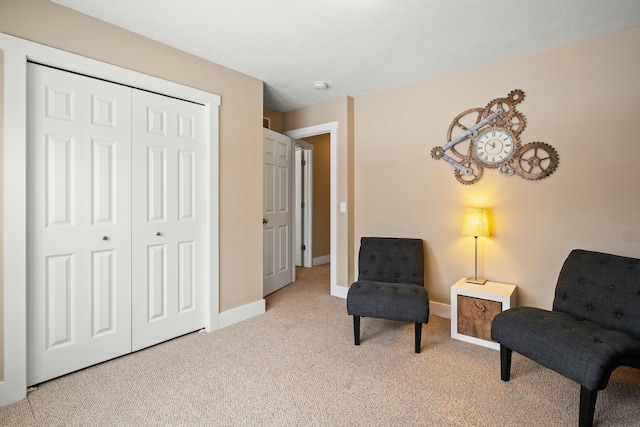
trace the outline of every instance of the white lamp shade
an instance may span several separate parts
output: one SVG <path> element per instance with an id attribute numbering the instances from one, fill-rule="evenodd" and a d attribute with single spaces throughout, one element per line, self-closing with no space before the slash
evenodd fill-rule
<path id="1" fill-rule="evenodd" d="M 482 208 L 467 208 L 464 213 L 462 229 L 462 235 L 473 236 L 477 237 L 481 236 L 485 237 L 489 236 L 489 227 L 487 210 Z"/>

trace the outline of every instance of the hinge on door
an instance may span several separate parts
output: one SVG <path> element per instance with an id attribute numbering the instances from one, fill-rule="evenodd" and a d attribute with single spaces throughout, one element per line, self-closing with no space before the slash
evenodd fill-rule
<path id="1" fill-rule="evenodd" d="M 305 209 L 303 208 L 307 207 L 305 206 L 305 202 L 302 202 L 301 204 L 301 208 Z"/>
<path id="2" fill-rule="evenodd" d="M 306 166 L 307 162 L 307 161 L 303 159 L 302 162 L 302 166 Z"/>
<path id="3" fill-rule="evenodd" d="M 301 248 L 302 250 L 306 250 L 306 245 L 302 245 Z"/>

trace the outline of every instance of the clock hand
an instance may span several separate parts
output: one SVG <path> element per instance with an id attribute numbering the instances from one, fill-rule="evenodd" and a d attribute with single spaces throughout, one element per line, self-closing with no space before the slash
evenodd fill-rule
<path id="1" fill-rule="evenodd" d="M 441 158 L 459 170 L 466 175 L 471 175 L 473 172 L 471 168 L 466 167 L 458 162 L 452 158 L 448 156 L 443 154 Z"/>
<path id="2" fill-rule="evenodd" d="M 443 151 L 445 151 L 454 145 L 460 142 L 468 137 L 473 135 L 477 133 L 477 130 L 504 113 L 504 109 L 499 109 L 490 115 L 467 130 L 453 139 L 442 147 Z"/>

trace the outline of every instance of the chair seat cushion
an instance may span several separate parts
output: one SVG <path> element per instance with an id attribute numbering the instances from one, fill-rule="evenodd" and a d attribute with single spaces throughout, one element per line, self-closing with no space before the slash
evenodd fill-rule
<path id="1" fill-rule="evenodd" d="M 514 307 L 499 314 L 494 318 L 491 331 L 492 339 L 499 342 L 506 347 L 531 359 L 542 365 L 559 373 L 591 390 L 600 390 L 605 387 L 611 370 L 622 363 L 628 358 L 640 358 L 640 341 L 629 334 L 604 328 L 592 322 L 578 319 L 566 313 L 529 307 Z"/>
<path id="2" fill-rule="evenodd" d="M 415 284 L 381 282 L 361 280 L 353 283 L 349 289 L 347 297 L 347 310 L 349 315 L 380 318 L 416 323 L 427 323 L 429 312 L 428 294 L 423 286 Z"/>

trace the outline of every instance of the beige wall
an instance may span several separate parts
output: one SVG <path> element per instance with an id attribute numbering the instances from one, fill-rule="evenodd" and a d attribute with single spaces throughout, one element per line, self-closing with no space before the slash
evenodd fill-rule
<path id="1" fill-rule="evenodd" d="M 293 130 L 333 122 L 338 122 L 337 136 L 338 140 L 337 154 L 337 180 L 336 187 L 338 202 L 347 202 L 347 212 L 337 214 L 337 252 L 336 257 L 338 264 L 336 268 L 337 286 L 348 286 L 353 280 L 353 225 L 354 214 L 353 203 L 353 137 L 354 103 L 352 98 L 344 97 L 312 106 L 295 110 L 285 113 L 284 124 L 285 131 Z"/>
<path id="2" fill-rule="evenodd" d="M 0 28 L 1 32 L 130 69 L 220 95 L 220 169 L 219 173 L 220 199 L 220 312 L 262 300 L 262 156 L 262 82 L 256 79 L 158 43 L 44 0 L 0 0 Z"/>
<path id="3" fill-rule="evenodd" d="M 4 358 L 5 351 L 4 340 L 4 320 L 5 316 L 4 309 L 4 284 L 2 279 L 4 276 L 4 245 L 0 245 L 0 380 L 4 380 L 4 367 L 5 363 Z M 0 242 L 4 242 L 4 229 L 1 224 L 4 224 L 4 211 L 3 207 L 4 193 L 4 143 L 2 139 L 4 134 L 4 102 L 0 102 Z M 0 82 L 4 82 L 4 67 L 0 66 Z M 4 85 L 0 83 L 0 100 L 4 99 Z M 0 65 L 4 65 L 4 54 L 0 50 Z"/>
<path id="4" fill-rule="evenodd" d="M 364 235 L 410 236 L 423 238 L 427 246 L 427 286 L 432 300 L 449 304 L 449 288 L 457 279 L 473 273 L 473 239 L 459 235 L 463 208 L 473 205 L 490 207 L 494 220 L 494 235 L 480 242 L 480 274 L 496 281 L 517 283 L 519 303 L 550 307 L 557 273 L 568 251 L 577 247 L 640 257 L 639 195 L 640 171 L 640 143 L 635 124 L 640 105 L 640 58 L 636 53 L 640 42 L 640 28 L 360 98 L 341 98 L 284 114 L 283 131 L 338 121 L 338 201 L 347 202 L 347 213 L 338 213 L 337 268 L 338 285 L 346 286 L 355 279 L 358 239 Z M 221 95 L 220 125 L 220 312 L 262 299 L 262 129 L 262 82 L 43 0 L 0 0 L 0 31 L 23 38 Z M 506 178 L 489 169 L 476 185 L 463 186 L 454 179 L 452 167 L 430 157 L 431 148 L 445 144 L 446 130 L 454 117 L 468 108 L 478 107 L 517 88 L 527 92 L 519 110 L 527 116 L 528 125 L 522 136 L 523 142 L 543 141 L 555 146 L 561 158 L 558 170 L 546 180 L 529 181 L 516 177 Z"/>
<path id="5" fill-rule="evenodd" d="M 269 109 L 265 108 L 263 111 L 263 117 L 270 119 L 270 127 L 269 129 L 279 133 L 284 133 L 284 113 Z"/>
<path id="6" fill-rule="evenodd" d="M 636 126 L 640 109 L 640 54 L 640 32 L 639 28 L 628 31 L 359 98 L 355 102 L 355 240 L 364 235 L 421 237 L 427 244 L 427 288 L 433 301 L 450 304 L 450 286 L 461 277 L 473 275 L 473 238 L 460 235 L 462 212 L 466 206 L 485 206 L 492 210 L 494 229 L 492 237 L 479 239 L 479 274 L 489 279 L 518 285 L 518 303 L 550 308 L 558 272 L 569 251 L 575 247 L 640 258 L 640 137 Z M 474 185 L 462 185 L 455 180 L 452 166 L 430 157 L 431 148 L 445 144 L 448 126 L 459 113 L 474 107 L 483 107 L 493 99 L 506 96 L 512 89 L 523 89 L 527 95 L 517 109 L 526 115 L 527 126 L 521 136 L 523 142 L 542 141 L 552 145 L 559 152 L 560 162 L 557 171 L 545 180 L 531 181 L 517 177 L 503 177 L 497 171 L 485 169 L 484 177 Z"/>
<path id="7" fill-rule="evenodd" d="M 312 202 L 313 228 L 312 257 L 316 258 L 330 255 L 330 139 L 329 134 L 323 134 L 303 139 L 313 145 L 313 198 Z"/>

